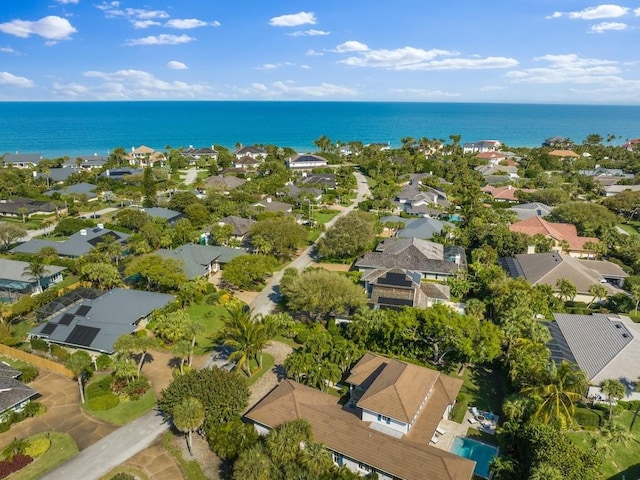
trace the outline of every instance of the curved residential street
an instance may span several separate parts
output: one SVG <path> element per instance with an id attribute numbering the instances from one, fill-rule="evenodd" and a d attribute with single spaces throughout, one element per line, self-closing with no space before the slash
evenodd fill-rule
<path id="1" fill-rule="evenodd" d="M 250 306 L 255 314 L 267 315 L 274 310 L 280 297 L 279 285 L 286 268 L 293 267 L 301 271 L 310 266 L 314 261 L 312 255 L 315 249 L 317 242 L 324 236 L 323 232 L 314 244 L 308 247 L 296 258 L 287 265 L 273 275 L 265 287 L 255 298 Z M 355 200 L 347 207 L 330 220 L 325 226 L 327 230 L 333 226 L 338 219 L 346 215 L 355 209 L 359 203 L 365 199 L 371 193 L 365 177 L 359 172 L 355 171 L 354 175 L 357 181 L 357 195 Z"/>

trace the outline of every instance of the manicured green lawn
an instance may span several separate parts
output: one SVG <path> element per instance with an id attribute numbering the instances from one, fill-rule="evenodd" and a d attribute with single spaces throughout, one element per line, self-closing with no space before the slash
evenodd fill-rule
<path id="1" fill-rule="evenodd" d="M 503 372 L 500 370 L 494 370 L 482 367 L 470 367 L 465 369 L 464 373 L 462 377 L 464 382 L 459 395 L 465 395 L 468 401 L 468 407 L 476 406 L 479 410 L 490 411 L 500 415 L 503 401 L 509 392 L 505 392 L 506 379 L 503 378 Z"/>
<path id="2" fill-rule="evenodd" d="M 0 362 L 4 362 L 8 364 L 12 367 L 18 369 L 22 367 L 30 366 L 29 365 L 29 364 L 23 361 L 14 359 L 1 355 L 0 356 Z"/>
<path id="3" fill-rule="evenodd" d="M 262 364 L 263 364 L 261 369 L 253 374 L 247 381 L 247 385 L 251 386 L 255 383 L 268 371 L 272 369 L 275 362 L 275 360 L 273 356 L 267 353 L 263 353 Z M 258 366 L 256 361 L 254 359 L 251 363 L 251 370 L 253 371 Z"/>
<path id="4" fill-rule="evenodd" d="M 124 425 L 143 415 L 153 409 L 156 404 L 156 398 L 152 389 L 149 389 L 141 399 L 136 401 L 122 401 L 114 408 L 104 411 L 94 411 L 86 409 L 90 414 L 106 422 L 116 425 Z"/>
<path id="5" fill-rule="evenodd" d="M 325 224 L 328 222 L 340 212 L 337 210 L 324 210 L 324 209 L 321 211 L 314 211 L 313 214 L 314 218 L 317 222 L 321 224 Z"/>
<path id="6" fill-rule="evenodd" d="M 225 307 L 219 306 L 212 306 L 205 303 L 190 305 L 186 310 L 192 319 L 204 326 L 204 330 L 196 336 L 196 340 L 195 355 L 200 355 L 209 353 L 216 343 L 212 340 L 212 336 L 219 331 L 223 324 L 221 317 L 227 314 Z"/>
<path id="7" fill-rule="evenodd" d="M 182 455 L 179 447 L 174 443 L 180 441 L 185 442 L 184 435 L 180 434 L 178 437 L 170 432 L 168 432 L 163 435 L 163 446 L 167 452 L 168 452 L 179 462 L 180 468 L 186 480 L 207 480 L 207 478 L 202 471 L 201 467 L 196 460 L 185 460 Z"/>
<path id="8" fill-rule="evenodd" d="M 50 449 L 40 457 L 36 459 L 29 465 L 23 469 L 11 475 L 11 480 L 34 480 L 39 478 L 59 465 L 76 455 L 79 451 L 72 437 L 65 433 L 53 432 L 49 432 L 49 436 L 51 443 Z M 46 432 L 29 437 L 30 440 L 45 436 Z"/>
<path id="9" fill-rule="evenodd" d="M 625 477 L 627 480 L 640 478 L 640 418 L 634 423 L 633 434 L 635 439 L 627 446 L 619 445 L 613 445 L 612 456 L 605 461 L 603 469 L 604 473 L 603 478 L 609 480 L 623 480 Z M 591 432 L 582 431 L 567 433 L 567 436 L 580 446 L 586 449 L 590 447 Z M 631 423 L 633 416 L 633 411 L 625 411 L 618 415 L 613 419 L 628 428 Z"/>
<path id="10" fill-rule="evenodd" d="M 631 225 L 627 223 L 623 224 L 619 224 L 618 227 L 619 227 L 631 235 L 637 235 L 638 233 L 638 231 Z"/>

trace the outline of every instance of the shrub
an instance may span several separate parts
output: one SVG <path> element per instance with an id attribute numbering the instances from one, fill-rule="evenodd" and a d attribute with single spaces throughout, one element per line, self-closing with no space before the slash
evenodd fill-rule
<path id="1" fill-rule="evenodd" d="M 96 360 L 96 365 L 98 370 L 103 370 L 108 369 L 111 365 L 112 361 L 110 356 L 105 354 L 101 354 Z"/>
<path id="2" fill-rule="evenodd" d="M 31 365 L 27 365 L 19 368 L 21 372 L 20 380 L 24 383 L 29 383 L 37 378 L 39 374 L 39 372 L 37 368 Z"/>
<path id="3" fill-rule="evenodd" d="M 31 401 L 24 407 L 23 412 L 26 417 L 32 417 L 46 413 L 46 406 L 39 402 Z"/>
<path id="4" fill-rule="evenodd" d="M 148 380 L 144 377 L 139 377 L 128 384 L 122 391 L 133 401 L 137 400 L 143 396 L 147 391 L 150 387 Z"/>
<path id="5" fill-rule="evenodd" d="M 89 410 L 98 411 L 104 411 L 109 410 L 116 407 L 119 403 L 119 397 L 112 393 L 108 393 L 97 397 L 92 398 L 88 400 L 86 405 Z"/>
<path id="6" fill-rule="evenodd" d="M 585 408 L 577 408 L 574 416 L 574 420 L 581 426 L 586 429 L 591 429 L 600 427 L 603 419 L 601 411 Z"/>
<path id="7" fill-rule="evenodd" d="M 33 458 L 39 457 L 46 452 L 50 448 L 51 444 L 51 440 L 46 437 L 42 437 L 31 440 L 30 439 L 30 443 L 25 450 L 25 454 Z"/>
<path id="8" fill-rule="evenodd" d="M 137 480 L 135 479 L 137 478 L 130 474 L 122 472 L 120 472 L 113 476 L 110 480 Z"/>
<path id="9" fill-rule="evenodd" d="M 4 422 L 0 422 L 0 433 L 4 433 L 10 430 L 11 425 L 12 424 L 6 421 L 2 421 Z"/>
<path id="10" fill-rule="evenodd" d="M 51 354 L 59 359 L 63 363 L 67 361 L 71 355 L 68 349 L 56 344 L 51 345 Z"/>
<path id="11" fill-rule="evenodd" d="M 36 337 L 31 337 L 30 342 L 31 348 L 34 350 L 42 351 L 47 352 L 48 350 L 48 343 L 44 340 L 40 338 Z"/>
<path id="12" fill-rule="evenodd" d="M 111 384 L 113 380 L 110 375 L 104 377 L 99 380 L 94 382 L 87 386 L 85 392 L 87 399 L 95 398 L 107 394 L 112 393 Z"/>

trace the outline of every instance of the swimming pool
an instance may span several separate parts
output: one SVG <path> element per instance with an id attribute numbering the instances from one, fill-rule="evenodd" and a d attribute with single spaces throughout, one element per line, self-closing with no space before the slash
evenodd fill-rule
<path id="1" fill-rule="evenodd" d="M 455 437 L 452 447 L 451 452 L 459 456 L 475 461 L 476 465 L 474 469 L 474 474 L 484 478 L 489 478 L 489 464 L 498 453 L 498 448 L 469 438 L 461 437 Z"/>

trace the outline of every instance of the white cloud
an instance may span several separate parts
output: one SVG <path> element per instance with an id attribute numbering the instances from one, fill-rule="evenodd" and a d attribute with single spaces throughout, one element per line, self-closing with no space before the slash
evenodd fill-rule
<path id="1" fill-rule="evenodd" d="M 316 20 L 317 21 L 313 12 L 305 12 L 304 11 L 294 14 L 289 14 L 271 18 L 269 22 L 270 26 L 287 27 L 293 27 L 308 24 L 316 24 Z"/>
<path id="2" fill-rule="evenodd" d="M 506 76 L 518 83 L 557 84 L 562 83 L 585 84 L 599 83 L 606 84 L 612 82 L 616 83 L 623 80 L 616 75 L 620 73 L 620 69 L 615 61 L 588 58 L 584 58 L 574 54 L 554 55 L 550 54 L 534 59 L 538 61 L 547 62 L 547 66 L 508 72 Z"/>
<path id="3" fill-rule="evenodd" d="M 628 25 L 624 23 L 618 22 L 602 22 L 598 24 L 591 26 L 591 31 L 595 33 L 603 33 L 606 31 L 612 31 L 610 30 L 618 31 L 627 29 Z"/>
<path id="4" fill-rule="evenodd" d="M 333 51 L 338 53 L 355 52 L 364 52 L 369 50 L 369 47 L 365 44 L 359 41 L 351 40 L 352 41 L 347 41 L 337 46 Z"/>
<path id="5" fill-rule="evenodd" d="M 285 67 L 293 66 L 296 64 L 289 62 L 283 62 L 281 63 L 266 63 L 256 67 L 256 69 L 261 70 L 271 70 L 280 68 Z"/>
<path id="6" fill-rule="evenodd" d="M 290 99 L 296 99 L 313 98 L 355 96 L 359 93 L 355 90 L 350 88 L 328 83 L 323 83 L 313 86 L 299 86 L 291 81 L 279 81 L 268 85 L 261 83 L 254 83 L 248 88 L 237 87 L 233 88 L 236 92 L 245 97 L 256 97 L 268 99 L 279 99 L 283 98 Z"/>
<path id="7" fill-rule="evenodd" d="M 181 70 L 188 69 L 187 65 L 185 63 L 177 61 L 170 61 L 166 64 L 168 68 L 174 70 Z"/>
<path id="8" fill-rule="evenodd" d="M 130 39 L 125 42 L 125 45 L 129 46 L 150 45 L 172 45 L 188 43 L 193 41 L 196 39 L 185 34 L 181 35 L 164 34 L 160 34 L 155 36 L 151 36 L 135 39 Z"/>
<path id="9" fill-rule="evenodd" d="M 156 78 L 153 74 L 143 71 L 130 69 L 113 72 L 88 71 L 83 74 L 88 80 L 89 84 L 75 82 L 67 84 L 55 83 L 52 88 L 54 94 L 60 98 L 110 100 L 151 99 L 211 98 L 212 94 L 211 87 L 203 83 L 196 83 L 192 84 L 180 81 L 166 81 Z"/>
<path id="10" fill-rule="evenodd" d="M 172 28 L 179 29 L 192 29 L 211 25 L 212 26 L 218 26 L 221 24 L 218 22 L 213 22 L 209 23 L 198 19 L 172 19 L 166 22 L 165 26 Z"/>
<path id="11" fill-rule="evenodd" d="M 571 19 L 592 20 L 612 18 L 618 18 L 627 14 L 630 10 L 630 8 L 612 4 L 603 4 L 593 7 L 589 7 L 579 11 L 567 12 L 555 12 L 546 18 L 558 18 L 563 16 L 567 16 Z"/>
<path id="12" fill-rule="evenodd" d="M 461 94 L 439 90 L 434 90 L 411 88 L 406 88 L 402 89 L 391 89 L 390 91 L 394 93 L 400 93 L 414 98 L 427 99 L 449 99 L 454 98 L 461 97 Z"/>
<path id="13" fill-rule="evenodd" d="M 305 54 L 305 55 L 310 56 L 323 56 L 324 54 L 323 52 L 319 52 L 312 49 L 309 49 Z"/>
<path id="14" fill-rule="evenodd" d="M 63 4 L 78 4 L 79 2 L 79 0 L 57 0 L 58 3 Z"/>
<path id="15" fill-rule="evenodd" d="M 423 62 L 413 64 L 396 66 L 394 69 L 399 70 L 470 70 L 491 69 L 510 68 L 516 66 L 519 62 L 513 58 L 505 57 L 488 57 L 484 58 L 453 58 Z"/>
<path id="16" fill-rule="evenodd" d="M 634 8 L 633 12 L 635 16 L 640 16 L 640 7 L 635 9 Z"/>
<path id="17" fill-rule="evenodd" d="M 312 69 L 312 67 L 308 65 L 304 64 L 300 65 L 300 68 L 302 69 L 309 70 L 307 69 Z"/>
<path id="18" fill-rule="evenodd" d="M 330 34 L 330 32 L 321 30 L 311 29 L 310 30 L 302 31 L 296 31 L 292 33 L 288 34 L 288 35 L 296 37 L 301 36 L 325 36 Z"/>
<path id="19" fill-rule="evenodd" d="M 36 21 L 14 20 L 0 24 L 0 31 L 12 35 L 22 38 L 27 38 L 32 35 L 37 35 L 49 40 L 65 40 L 70 38 L 70 35 L 77 31 L 67 19 L 56 16 L 48 16 Z"/>
<path id="20" fill-rule="evenodd" d="M 26 77 L 22 77 L 14 75 L 8 72 L 0 72 L 0 84 L 14 86 L 24 88 L 29 88 L 34 86 L 34 82 Z"/>
<path id="21" fill-rule="evenodd" d="M 148 28 L 152 26 L 157 26 L 161 25 L 161 23 L 154 20 L 146 19 L 148 20 L 132 20 L 132 25 L 137 29 L 143 29 Z"/>
<path id="22" fill-rule="evenodd" d="M 484 86 L 486 87 L 482 87 L 478 90 L 485 92 L 499 91 L 504 90 L 504 87 L 502 86 Z"/>
<path id="23" fill-rule="evenodd" d="M 0 47 L 0 53 L 3 53 L 17 55 L 20 53 L 14 49 L 10 47 Z"/>

